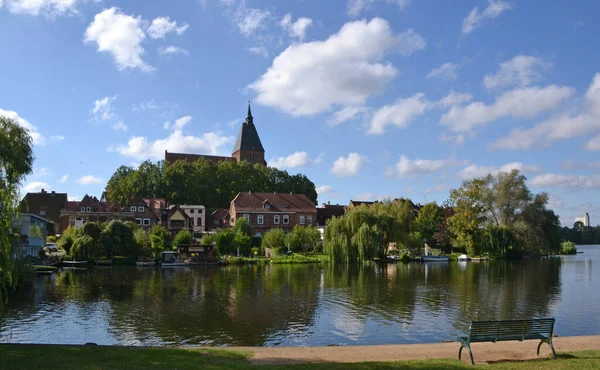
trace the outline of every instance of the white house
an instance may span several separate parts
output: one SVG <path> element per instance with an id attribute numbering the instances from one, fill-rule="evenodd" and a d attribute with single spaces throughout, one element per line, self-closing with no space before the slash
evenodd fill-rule
<path id="1" fill-rule="evenodd" d="M 194 233 L 205 233 L 206 210 L 203 205 L 180 205 L 179 208 L 184 211 L 189 218 L 190 218 L 189 222 L 192 229 Z"/>

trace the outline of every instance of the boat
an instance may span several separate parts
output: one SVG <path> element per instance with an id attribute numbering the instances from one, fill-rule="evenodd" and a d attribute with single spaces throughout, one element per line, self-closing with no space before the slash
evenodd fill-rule
<path id="1" fill-rule="evenodd" d="M 51 270 L 36 270 L 35 273 L 37 275 L 52 275 L 53 273 L 53 271 Z"/>
<path id="2" fill-rule="evenodd" d="M 109 260 L 97 260 L 95 265 L 106 266 L 112 265 L 112 259 L 107 259 Z"/>
<path id="3" fill-rule="evenodd" d="M 150 262 L 136 262 L 136 266 L 139 267 L 152 267 L 156 265 L 156 262 L 152 261 Z"/>
<path id="4" fill-rule="evenodd" d="M 458 261 L 468 261 L 469 259 L 467 255 L 465 254 L 461 254 L 463 255 L 458 256 Z"/>
<path id="5" fill-rule="evenodd" d="M 449 260 L 450 259 L 446 256 L 434 256 L 430 255 L 428 256 L 422 256 L 421 258 L 422 262 L 448 262 Z"/>
<path id="6" fill-rule="evenodd" d="M 470 259 L 472 260 L 470 261 L 475 262 L 484 262 L 488 261 L 488 257 L 474 257 Z"/>
<path id="7" fill-rule="evenodd" d="M 63 266 L 71 267 L 86 266 L 88 263 L 88 261 L 64 261 L 62 262 Z"/>
<path id="8" fill-rule="evenodd" d="M 179 267 L 186 267 L 190 264 L 186 261 L 182 261 L 178 259 L 177 258 L 177 252 L 171 251 L 166 251 L 161 253 L 161 262 L 160 264 L 162 268 Z"/>

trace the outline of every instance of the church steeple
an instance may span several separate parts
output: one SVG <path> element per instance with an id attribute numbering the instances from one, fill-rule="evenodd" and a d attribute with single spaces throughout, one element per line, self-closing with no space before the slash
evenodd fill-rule
<path id="1" fill-rule="evenodd" d="M 263 147 L 257 131 L 253 121 L 253 118 L 251 110 L 250 102 L 248 102 L 248 110 L 246 120 L 242 124 L 233 151 L 232 155 L 238 162 L 243 161 L 248 161 L 252 163 L 258 163 L 266 165 L 264 158 L 265 151 Z"/>
<path id="2" fill-rule="evenodd" d="M 251 111 L 250 101 L 248 101 L 248 106 L 247 121 L 251 122 L 252 120 L 253 122 L 253 117 Z"/>

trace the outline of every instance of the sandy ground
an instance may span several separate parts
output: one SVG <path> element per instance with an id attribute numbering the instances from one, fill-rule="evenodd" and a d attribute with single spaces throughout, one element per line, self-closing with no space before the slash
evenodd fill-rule
<path id="1" fill-rule="evenodd" d="M 250 362 L 257 364 L 287 364 L 313 362 L 332 362 L 345 363 L 383 361 L 413 360 L 439 358 L 457 358 L 458 351 L 460 346 L 457 342 L 449 343 L 398 345 L 348 346 L 314 347 L 238 347 L 230 348 L 255 353 Z M 539 340 L 520 342 L 516 341 L 492 343 L 472 343 L 473 354 L 476 362 L 481 363 L 509 360 L 537 359 L 536 351 Z M 580 336 L 576 337 L 554 337 L 554 347 L 557 352 L 562 352 L 586 350 L 600 350 L 600 336 Z M 550 346 L 543 344 L 540 351 L 540 357 L 547 357 L 551 355 Z M 463 349 L 462 361 L 469 362 L 468 352 Z"/>

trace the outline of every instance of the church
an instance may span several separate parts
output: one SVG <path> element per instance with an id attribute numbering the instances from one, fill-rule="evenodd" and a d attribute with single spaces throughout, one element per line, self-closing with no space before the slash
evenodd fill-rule
<path id="1" fill-rule="evenodd" d="M 265 151 L 263 147 L 259 136 L 253 121 L 253 117 L 251 111 L 250 103 L 249 102 L 246 120 L 242 123 L 231 157 L 177 153 L 170 153 L 165 149 L 165 163 L 171 164 L 179 160 L 183 160 L 192 163 L 202 158 L 213 162 L 230 161 L 238 163 L 242 161 L 246 161 L 254 164 L 257 163 L 266 166 Z"/>

